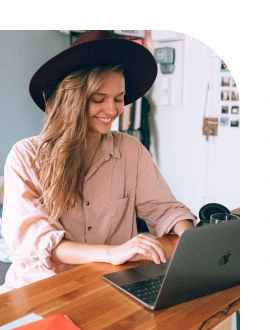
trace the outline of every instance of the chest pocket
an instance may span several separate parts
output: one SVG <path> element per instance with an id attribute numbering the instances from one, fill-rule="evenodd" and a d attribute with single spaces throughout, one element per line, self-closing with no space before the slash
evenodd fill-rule
<path id="1" fill-rule="evenodd" d="M 120 244 L 125 242 L 131 238 L 132 232 L 133 213 L 135 212 L 134 199 L 130 196 L 117 200 L 111 201 L 110 207 L 111 225 L 111 229 L 110 234 L 112 242 L 116 244 Z"/>

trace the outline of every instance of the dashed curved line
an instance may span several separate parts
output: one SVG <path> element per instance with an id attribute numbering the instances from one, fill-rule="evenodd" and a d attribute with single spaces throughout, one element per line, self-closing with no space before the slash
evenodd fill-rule
<path id="1" fill-rule="evenodd" d="M 250 29 L 251 29 L 251 27 L 247 22 L 242 19 L 242 23 L 244 23 L 247 28 Z M 260 39 L 257 35 L 256 33 L 255 37 L 257 40 L 260 46 L 262 46 L 262 43 Z M 233 15 L 235 15 L 235 13 L 231 10 L 227 8 L 224 8 L 227 12 Z M 269 63 L 268 59 L 267 54 L 264 54 L 265 59 L 266 61 L 266 65 L 269 65 Z M 216 6 L 216 4 L 212 2 L 206 1 L 205 2 L 205 3 L 210 4 Z"/>
<path id="2" fill-rule="evenodd" d="M 216 4 L 215 2 L 205 1 L 205 3 L 209 5 L 216 6 Z M 227 8 L 224 8 L 227 12 L 233 15 L 235 15 L 235 13 L 231 10 Z M 255 37 L 257 40 L 260 46 L 262 46 L 262 42 L 261 41 L 257 35 L 255 35 Z M 251 29 L 251 26 L 247 24 L 247 22 L 242 19 L 242 23 L 244 23 L 247 28 Z M 264 54 L 265 60 L 266 60 L 266 64 L 269 65 L 269 63 L 268 59 L 267 54 Z M 186 0 L 184 1 L 189 1 L 196 2 L 196 0 Z M 31 14 L 30 16 L 30 26 L 31 24 Z M 127 1 L 136 1 L 134 0 L 124 0 Z M 31 6 L 31 1 L 36 1 L 34 0 L 30 0 L 30 4 Z M 173 0 L 164 0 L 167 1 L 175 1 Z M 155 1 L 156 0 L 151 0 L 153 1 Z M 71 1 L 73 1 L 72 0 L 68 0 Z M 50 0 L 46 0 L 48 1 Z M 74 1 L 76 0 L 73 0 Z"/>
<path id="3" fill-rule="evenodd" d="M 242 18 L 242 21 L 245 25 L 246 26 L 250 29 L 251 29 L 251 25 L 250 27 L 247 22 L 245 22 Z"/>
<path id="4" fill-rule="evenodd" d="M 255 37 L 257 39 L 259 44 L 262 45 L 262 43 L 258 36 L 257 37 L 257 33 Z"/>
<path id="5" fill-rule="evenodd" d="M 227 8 L 224 9 L 228 11 L 227 12 L 231 13 L 231 14 L 235 15 L 235 13 L 229 9 Z"/>

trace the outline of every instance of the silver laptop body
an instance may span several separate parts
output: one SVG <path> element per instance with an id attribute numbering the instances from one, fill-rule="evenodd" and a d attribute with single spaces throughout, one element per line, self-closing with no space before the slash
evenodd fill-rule
<path id="1" fill-rule="evenodd" d="M 104 278 L 137 300 L 150 309 L 158 310 L 172 306 L 223 290 L 240 284 L 240 220 L 235 220 L 222 223 L 194 228 L 185 231 L 178 240 L 172 259 L 163 264 L 151 264 L 103 275 Z M 151 290 L 150 298 L 145 299 L 145 292 L 150 289 Z"/>

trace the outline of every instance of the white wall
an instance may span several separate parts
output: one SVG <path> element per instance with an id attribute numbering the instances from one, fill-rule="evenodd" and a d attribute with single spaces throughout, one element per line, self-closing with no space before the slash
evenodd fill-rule
<path id="1" fill-rule="evenodd" d="M 218 127 L 218 137 L 210 137 L 207 143 L 202 133 L 202 125 L 205 108 L 207 84 L 212 81 L 214 89 L 210 91 L 207 114 L 216 117 L 220 116 L 220 67 L 221 59 L 207 46 L 201 42 L 189 36 L 185 36 L 184 41 L 162 42 L 153 41 L 148 43 L 150 49 L 167 46 L 178 48 L 177 43 L 183 43 L 183 54 L 176 51 L 175 71 L 171 76 L 172 85 L 179 83 L 179 69 L 182 73 L 179 94 L 181 98 L 182 105 L 160 105 L 160 87 L 162 74 L 159 67 L 158 76 L 151 93 L 153 107 L 150 115 L 151 143 L 151 152 L 154 160 L 170 187 L 176 198 L 184 203 L 197 215 L 204 204 L 211 202 L 220 203 L 231 209 L 235 208 L 240 206 L 240 172 L 239 128 L 227 127 Z M 173 95 L 171 100 L 175 100 L 178 95 Z M 182 70 L 176 66 L 182 65 Z"/>
<path id="2" fill-rule="evenodd" d="M 0 43 L 1 47 L 0 52 L 0 113 L 1 117 L 0 128 L 0 175 L 3 175 L 5 161 L 9 152 L 14 144 L 18 141 L 24 138 L 39 134 L 43 125 L 44 112 L 37 107 L 31 98 L 28 90 L 31 77 L 40 66 L 52 57 L 69 46 L 69 36 L 63 34 L 58 31 L 32 31 L 0 30 Z"/>

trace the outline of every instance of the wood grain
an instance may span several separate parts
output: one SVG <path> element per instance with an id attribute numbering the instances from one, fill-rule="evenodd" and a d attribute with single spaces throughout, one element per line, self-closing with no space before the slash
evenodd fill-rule
<path id="1" fill-rule="evenodd" d="M 232 330 L 232 325 L 233 319 L 232 321 L 232 316 L 230 316 L 228 317 L 216 326 L 213 328 L 211 329 L 216 330 Z"/>
<path id="2" fill-rule="evenodd" d="M 55 276 L 0 295 L 0 326 L 31 313 L 35 313 L 44 317 L 59 313 L 66 315 L 79 327 L 83 330 L 94 329 L 136 329 L 140 330 L 153 329 L 206 330 L 211 329 L 224 320 L 230 315 L 239 309 L 240 286 L 235 287 L 159 311 L 151 311 L 103 279 L 101 275 L 149 263 L 148 261 L 126 263 L 120 266 L 115 266 L 104 263 L 95 263 L 85 264 Z M 164 245 L 168 258 L 171 258 L 178 237 L 173 234 L 159 238 L 160 242 Z"/>

